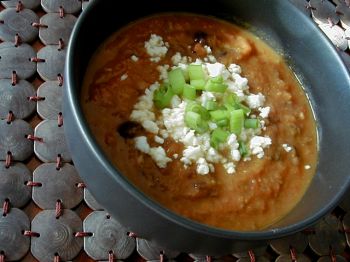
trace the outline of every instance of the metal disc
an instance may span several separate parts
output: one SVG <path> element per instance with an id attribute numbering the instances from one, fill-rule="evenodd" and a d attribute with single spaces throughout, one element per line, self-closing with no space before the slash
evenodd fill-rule
<path id="1" fill-rule="evenodd" d="M 64 10 L 65 13 L 76 13 L 81 10 L 81 1 L 79 0 L 54 0 L 56 1 L 48 0 L 41 0 L 41 4 L 43 9 L 48 13 L 59 12 L 60 6 L 62 6 Z"/>
<path id="2" fill-rule="evenodd" d="M 254 261 L 257 262 L 269 262 L 270 260 L 265 257 L 261 256 L 262 257 L 256 257 Z M 249 258 L 241 258 L 236 261 L 237 262 L 251 262 L 251 259 Z M 287 261 L 289 262 L 292 260 Z"/>
<path id="3" fill-rule="evenodd" d="M 290 262 L 294 260 L 292 260 L 290 255 L 284 254 L 285 255 L 280 255 L 280 256 L 276 258 L 275 262 Z M 297 262 L 309 262 L 311 261 L 308 257 L 303 254 L 296 254 Z"/>
<path id="4" fill-rule="evenodd" d="M 348 213 L 344 216 L 343 221 L 343 228 L 348 231 L 345 234 L 347 243 L 350 248 L 350 230 L 349 232 L 350 228 L 350 213 Z"/>
<path id="5" fill-rule="evenodd" d="M 336 10 L 337 14 L 338 13 L 342 27 L 346 28 L 344 29 L 349 29 L 350 27 L 350 11 L 349 7 L 348 7 L 344 4 L 339 4 L 341 5 L 337 5 Z"/>
<path id="6" fill-rule="evenodd" d="M 251 249 L 251 250 L 256 257 L 262 256 L 266 251 L 267 247 L 268 246 L 263 246 L 261 247 L 255 248 Z M 247 251 L 245 252 L 234 253 L 233 256 L 237 258 L 245 258 L 249 257 L 249 252 Z"/>
<path id="7" fill-rule="evenodd" d="M 177 257 L 180 253 L 181 252 L 167 250 L 163 248 L 158 246 L 151 242 L 144 239 L 138 238 L 137 239 L 136 243 L 137 245 L 137 252 L 138 252 L 140 256 L 147 260 L 159 260 L 161 252 L 163 252 L 163 254 L 167 259 L 171 259 Z"/>
<path id="8" fill-rule="evenodd" d="M 20 79 L 26 79 L 34 75 L 37 67 L 35 62 L 31 62 L 31 58 L 36 56 L 36 52 L 34 50 L 29 44 L 23 43 L 17 47 L 13 43 L 9 42 L 4 42 L 0 44 L 0 78 L 11 78 L 12 71 L 16 71 L 17 75 Z"/>
<path id="9" fill-rule="evenodd" d="M 27 98 L 35 95 L 35 90 L 33 86 L 29 82 L 25 80 L 20 80 L 13 86 L 10 79 L 0 79 L 0 118 L 5 119 L 11 110 L 16 118 L 26 118 L 34 112 L 36 103 Z"/>
<path id="10" fill-rule="evenodd" d="M 5 162 L 1 161 L 0 164 L 0 202 L 3 202 L 7 197 L 11 204 L 11 206 L 20 208 L 24 206 L 31 198 L 31 188 L 25 185 L 26 182 L 31 180 L 31 173 L 29 169 L 25 165 L 21 163 L 12 163 L 7 169 Z"/>
<path id="11" fill-rule="evenodd" d="M 70 152 L 68 150 L 64 133 L 63 125 L 59 127 L 57 121 L 51 120 L 44 120 L 37 125 L 35 129 L 35 136 L 41 138 L 43 141 L 34 141 L 34 151 L 37 156 L 41 161 L 46 162 L 55 162 L 58 155 L 61 155 L 63 161 L 70 162 L 71 158 Z"/>
<path id="12" fill-rule="evenodd" d="M 1 1 L 1 4 L 6 8 L 15 8 L 17 6 L 18 2 L 21 2 L 24 8 L 31 9 L 35 9 L 40 6 L 40 0 L 8 0 L 6 1 Z"/>
<path id="13" fill-rule="evenodd" d="M 70 14 L 66 14 L 64 17 L 60 17 L 58 13 L 48 13 L 40 18 L 40 23 L 49 26 L 46 28 L 42 26 L 39 30 L 39 37 L 42 42 L 46 45 L 58 44 L 60 39 L 62 39 L 64 43 L 68 44 L 69 38 L 72 30 L 77 19 L 76 17 Z"/>
<path id="14" fill-rule="evenodd" d="M 340 254 L 343 252 L 346 245 L 345 237 L 343 233 L 339 232 L 339 221 L 335 216 L 331 215 L 327 215 L 324 219 L 322 219 L 319 223 L 315 225 L 315 233 L 310 235 L 309 236 L 309 244 L 312 250 L 317 254 L 321 256 L 324 255 L 329 255 L 331 246 L 334 254 Z"/>
<path id="15" fill-rule="evenodd" d="M 119 223 L 119 222 L 109 216 L 107 212 L 101 211 L 94 211 L 87 216 L 83 222 L 84 232 L 90 232 L 94 234 L 89 237 L 84 238 L 84 249 L 87 254 L 92 258 L 96 260 L 103 260 L 108 259 L 109 250 L 113 252 L 118 259 L 125 259 L 131 255 L 135 248 L 135 239 L 128 236 L 126 231 Z"/>
<path id="16" fill-rule="evenodd" d="M 39 62 L 37 65 L 37 71 L 40 76 L 41 77 L 46 81 L 50 81 L 56 80 L 58 75 L 63 75 L 66 52 L 66 49 L 58 50 L 58 45 L 48 45 L 39 50 L 37 57 L 46 61 L 44 62 Z"/>
<path id="17" fill-rule="evenodd" d="M 307 0 L 288 0 L 292 3 L 302 12 L 306 15 L 309 16 L 310 16 L 310 9 L 307 8 L 307 7 L 309 3 Z"/>
<path id="18" fill-rule="evenodd" d="M 13 42 L 15 38 L 16 34 L 18 34 L 22 42 L 31 42 L 37 38 L 38 34 L 38 28 L 32 26 L 32 23 L 36 23 L 39 21 L 39 17 L 30 9 L 22 9 L 21 11 L 17 12 L 15 8 L 9 8 L 0 12 L 0 20 L 4 21 L 0 25 L 0 39 L 4 41 Z"/>
<path id="19" fill-rule="evenodd" d="M 26 214 L 22 210 L 15 208 L 11 208 L 10 212 L 5 216 L 0 215 L 0 251 L 3 251 L 7 261 L 19 260 L 29 251 L 30 243 L 30 238 L 23 235 L 22 231 L 30 229 L 30 221 Z M 0 212 L 3 213 L 3 209 L 0 207 Z"/>
<path id="20" fill-rule="evenodd" d="M 289 254 L 290 252 L 290 248 L 292 247 L 297 251 L 295 252 L 301 253 L 305 250 L 308 244 L 308 242 L 307 235 L 304 234 L 300 232 L 290 236 L 279 239 L 274 240 L 270 242 L 270 245 L 273 250 L 277 253 L 281 255 L 282 254 Z"/>
<path id="21" fill-rule="evenodd" d="M 320 29 L 322 30 L 335 46 L 344 51 L 345 50 L 348 48 L 348 41 L 346 38 L 345 32 L 344 31 L 341 27 L 337 25 L 333 25 L 333 26 L 326 24 L 322 24 L 324 25 L 319 25 Z"/>
<path id="22" fill-rule="evenodd" d="M 13 160 L 19 161 L 23 161 L 30 157 L 33 152 L 33 142 L 27 139 L 25 135 L 33 134 L 33 130 L 30 125 L 26 122 L 19 119 L 17 119 L 8 124 L 6 120 L 0 120 L 0 160 L 6 160 L 7 152 L 11 152 Z"/>
<path id="23" fill-rule="evenodd" d="M 41 262 L 52 262 L 56 252 L 63 261 L 70 260 L 77 256 L 83 246 L 83 239 L 75 237 L 74 234 L 82 231 L 82 221 L 76 213 L 68 209 L 64 209 L 62 215 L 56 220 L 55 210 L 45 210 L 37 214 L 32 221 L 31 230 L 40 234 L 40 237 L 33 237 L 31 240 L 31 252 L 34 256 L 37 259 Z"/>
<path id="24" fill-rule="evenodd" d="M 55 163 L 44 163 L 36 168 L 33 173 L 33 181 L 42 183 L 42 187 L 34 187 L 32 195 L 33 200 L 40 208 L 45 209 L 54 209 L 56 204 L 57 200 L 61 200 L 63 207 L 69 209 L 73 208 L 81 202 L 83 198 L 83 192 L 82 188 L 78 188 L 77 184 L 82 182 L 74 166 L 70 164 L 66 163 L 57 171 Z"/>
<path id="25" fill-rule="evenodd" d="M 335 7 L 331 2 L 327 1 L 314 0 L 310 0 L 309 4 L 312 7 L 311 12 L 313 20 L 318 24 L 329 24 L 329 19 L 335 26 L 339 21 L 339 16 L 336 14 Z"/>
<path id="26" fill-rule="evenodd" d="M 41 86 L 40 85 L 37 91 L 37 95 L 40 97 L 45 97 L 45 100 L 38 101 L 37 106 L 37 111 L 41 118 L 48 119 L 56 120 L 58 116 L 59 113 L 62 112 L 62 99 L 63 87 L 58 85 L 58 81 L 46 81 L 48 82 L 44 82 Z"/>
<path id="27" fill-rule="evenodd" d="M 345 262 L 349 260 L 347 260 L 343 257 L 339 255 L 335 255 L 337 256 L 334 256 L 334 258 L 332 258 L 328 256 L 323 256 L 318 259 L 317 262 L 329 262 L 333 261 L 340 262 Z"/>
<path id="28" fill-rule="evenodd" d="M 93 210 L 104 210 L 104 209 L 95 199 L 87 188 L 84 188 L 84 199 L 87 205 Z"/>

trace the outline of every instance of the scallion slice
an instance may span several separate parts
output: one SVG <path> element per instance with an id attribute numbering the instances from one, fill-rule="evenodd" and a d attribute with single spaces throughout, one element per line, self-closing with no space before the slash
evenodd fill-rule
<path id="1" fill-rule="evenodd" d="M 229 85 L 222 83 L 224 82 L 218 82 L 218 80 L 212 78 L 208 80 L 204 87 L 206 91 L 214 92 L 223 93 L 225 92 L 228 86 Z"/>
<path id="2" fill-rule="evenodd" d="M 241 141 L 239 141 L 239 151 L 242 157 L 244 157 L 248 155 L 249 153 L 248 149 L 245 143 Z"/>
<path id="3" fill-rule="evenodd" d="M 259 120 L 257 119 L 245 119 L 244 123 L 244 127 L 246 128 L 250 128 L 255 129 L 259 128 Z"/>
<path id="4" fill-rule="evenodd" d="M 170 85 L 168 84 L 163 84 L 163 85 L 158 88 L 160 89 L 155 90 L 154 93 L 153 99 L 155 106 L 161 109 L 166 107 L 170 105 L 171 100 L 174 95 L 174 94 Z"/>
<path id="5" fill-rule="evenodd" d="M 222 143 L 226 142 L 228 135 L 229 137 L 229 132 L 226 131 L 220 128 L 217 128 L 212 132 L 210 142 L 212 147 L 216 148 L 216 150 L 219 146 L 221 142 Z"/>
<path id="6" fill-rule="evenodd" d="M 198 90 L 204 90 L 204 88 L 206 84 L 205 80 L 203 79 L 193 79 L 195 80 L 190 80 L 190 84 L 196 88 Z"/>
<path id="7" fill-rule="evenodd" d="M 214 122 L 218 122 L 222 120 L 228 120 L 229 118 L 229 114 L 227 110 L 213 110 L 215 111 L 210 111 L 209 113 L 211 117 L 211 118 Z"/>
<path id="8" fill-rule="evenodd" d="M 204 106 L 208 111 L 212 111 L 217 109 L 218 106 L 216 101 L 209 100 L 205 102 Z"/>
<path id="9" fill-rule="evenodd" d="M 183 88 L 183 97 L 190 100 L 195 100 L 196 98 L 196 88 L 188 84 L 185 84 Z"/>
<path id="10" fill-rule="evenodd" d="M 185 117 L 185 122 L 188 127 L 194 130 L 200 134 L 201 134 L 207 131 L 209 127 L 208 128 L 208 123 L 204 120 L 202 118 L 200 114 L 192 111 L 188 111 L 190 112 L 186 112 Z"/>
<path id="11" fill-rule="evenodd" d="M 181 94 L 183 90 L 183 87 L 186 82 L 182 71 L 181 68 L 176 68 L 169 72 L 168 75 L 169 82 L 171 86 L 174 93 L 177 94 Z"/>
<path id="12" fill-rule="evenodd" d="M 195 102 L 191 102 L 187 104 L 186 108 L 186 112 L 194 112 L 199 114 L 203 120 L 209 120 L 210 118 L 210 116 L 207 110 L 202 106 L 199 103 Z"/>
<path id="13" fill-rule="evenodd" d="M 204 80 L 204 72 L 202 66 L 203 65 L 199 65 L 191 64 L 188 67 L 188 71 L 190 80 Z"/>
<path id="14" fill-rule="evenodd" d="M 234 134 L 238 135 L 241 133 L 244 123 L 244 112 L 242 109 L 238 109 L 236 110 L 230 111 L 230 132 L 234 133 Z"/>

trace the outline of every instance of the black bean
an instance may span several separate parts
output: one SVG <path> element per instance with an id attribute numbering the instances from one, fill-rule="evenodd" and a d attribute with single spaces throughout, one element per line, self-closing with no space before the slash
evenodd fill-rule
<path id="1" fill-rule="evenodd" d="M 117 131 L 122 137 L 128 139 L 133 138 L 140 134 L 144 131 L 144 129 L 139 123 L 131 121 L 126 121 L 118 126 Z"/>

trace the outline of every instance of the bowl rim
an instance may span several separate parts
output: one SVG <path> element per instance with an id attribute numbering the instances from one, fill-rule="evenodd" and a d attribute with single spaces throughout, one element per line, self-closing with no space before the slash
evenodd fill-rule
<path id="1" fill-rule="evenodd" d="M 332 200 L 325 206 L 307 218 L 296 223 L 287 226 L 276 228 L 269 228 L 257 231 L 241 231 L 218 228 L 197 222 L 182 216 L 166 208 L 145 194 L 124 177 L 118 169 L 109 160 L 98 144 L 92 134 L 81 109 L 79 95 L 73 83 L 74 75 L 74 67 L 73 58 L 75 54 L 77 46 L 77 35 L 86 18 L 100 1 L 92 1 L 82 13 L 79 17 L 72 31 L 70 39 L 68 44 L 65 68 L 65 72 L 68 76 L 65 80 L 66 83 L 65 88 L 66 96 L 71 107 L 73 117 L 79 127 L 79 131 L 87 144 L 90 151 L 96 156 L 96 160 L 107 172 L 109 176 L 138 201 L 161 216 L 182 227 L 187 229 L 194 230 L 198 233 L 216 237 L 237 240 L 268 240 L 286 236 L 303 230 L 311 226 L 337 206 L 350 184 L 350 181 L 339 190 Z M 333 54 L 337 61 L 341 66 L 343 73 L 347 74 L 349 82 L 350 83 L 349 71 L 331 42 L 312 20 L 296 8 L 293 4 L 288 1 L 282 1 L 290 8 L 295 10 L 303 15 L 304 22 L 314 29 L 315 33 L 323 38 L 327 47 Z"/>

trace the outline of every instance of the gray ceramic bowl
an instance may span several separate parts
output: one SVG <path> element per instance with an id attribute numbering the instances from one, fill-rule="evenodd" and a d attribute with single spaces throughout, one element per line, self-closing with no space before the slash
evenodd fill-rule
<path id="1" fill-rule="evenodd" d="M 81 176 L 97 200 L 115 217 L 130 230 L 143 237 L 156 242 L 161 245 L 175 250 L 209 254 L 228 253 L 244 250 L 269 239 L 282 237 L 299 231 L 311 225 L 335 207 L 350 183 L 350 137 L 350 84 L 348 72 L 331 44 L 312 21 L 297 10 L 288 1 L 272 0 L 248 0 L 186 1 L 182 0 L 172 1 L 157 0 L 136 2 L 126 0 L 121 7 L 118 1 L 94 0 L 82 14 L 73 31 L 67 54 L 64 106 L 65 130 L 74 162 Z M 98 46 L 111 34 L 130 21 L 155 13 L 164 12 L 188 12 L 212 15 L 231 21 L 236 18 L 249 23 L 258 34 L 275 48 L 285 53 L 292 66 L 302 81 L 310 100 L 318 123 L 319 147 L 319 161 L 316 174 L 305 196 L 290 214 L 266 230 L 254 232 L 241 232 L 217 229 L 188 220 L 169 211 L 150 199 L 128 182 L 113 166 L 107 159 L 90 132 L 79 104 L 80 91 L 85 71 L 90 58 Z"/>

